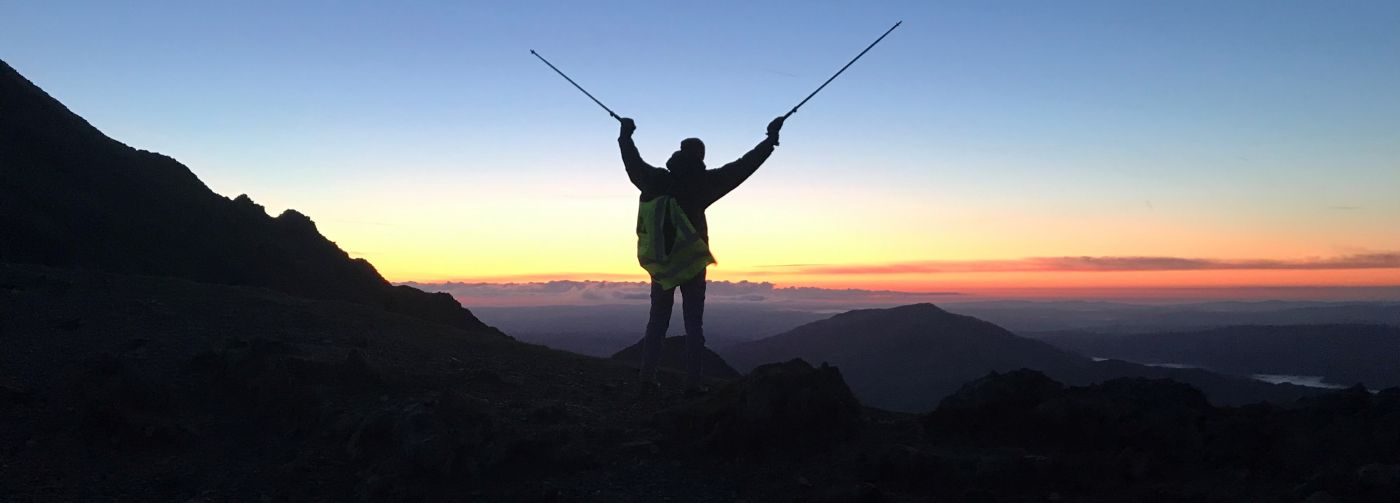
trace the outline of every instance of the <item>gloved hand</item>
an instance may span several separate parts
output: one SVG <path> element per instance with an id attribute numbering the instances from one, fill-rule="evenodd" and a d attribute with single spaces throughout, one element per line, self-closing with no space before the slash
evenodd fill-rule
<path id="1" fill-rule="evenodd" d="M 786 116 L 779 116 L 769 123 L 767 127 L 767 135 L 773 142 L 775 146 L 779 144 L 779 132 L 784 123 Z"/>
<path id="2" fill-rule="evenodd" d="M 630 118 L 622 118 L 620 121 L 620 137 L 625 138 L 630 138 L 636 128 L 635 122 Z"/>

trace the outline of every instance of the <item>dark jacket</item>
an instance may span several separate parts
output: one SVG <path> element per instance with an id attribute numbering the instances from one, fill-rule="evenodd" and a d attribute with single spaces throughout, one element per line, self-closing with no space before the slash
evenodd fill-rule
<path id="1" fill-rule="evenodd" d="M 766 139 L 740 158 L 717 169 L 706 170 L 702 165 L 695 169 L 677 169 L 675 156 L 668 164 L 669 170 L 651 166 L 642 159 L 631 137 L 623 137 L 618 140 L 624 165 L 631 181 L 641 191 L 640 200 L 645 201 L 664 195 L 674 197 L 698 232 L 702 239 L 709 243 L 708 230 L 704 210 L 739 185 L 755 172 L 774 150 L 775 142 L 771 139 Z"/>

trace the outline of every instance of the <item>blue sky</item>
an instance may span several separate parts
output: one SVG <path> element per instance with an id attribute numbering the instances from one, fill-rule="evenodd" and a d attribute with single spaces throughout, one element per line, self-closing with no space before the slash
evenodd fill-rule
<path id="1" fill-rule="evenodd" d="M 614 121 L 527 53 L 535 48 L 615 110 L 637 119 L 642 153 L 657 164 L 687 135 L 706 139 L 712 167 L 737 156 L 761 138 L 764 123 L 787 110 L 896 20 L 905 24 L 792 118 L 775 161 L 717 218 L 739 221 L 759 212 L 806 214 L 858 235 L 862 222 L 842 220 L 854 204 L 865 221 L 893 212 L 909 213 L 950 241 L 842 251 L 849 261 L 998 258 L 1069 254 L 1187 255 L 1231 258 L 1338 254 L 1399 249 L 1400 239 L 1386 232 L 1400 217 L 1400 7 L 1398 2 L 349 2 L 7 2 L 0 2 L 0 57 L 109 134 L 134 146 L 173 155 L 224 195 L 248 194 L 274 211 L 293 206 L 312 215 L 331 238 L 379 263 L 413 262 L 375 239 L 416 241 L 418 247 L 491 246 L 501 231 L 473 224 L 449 225 L 511 211 L 507 198 L 542 206 L 563 198 L 604 199 L 579 214 L 629 216 L 632 193 L 617 165 Z M 1132 215 L 1162 238 L 1083 238 Z M 1058 239 L 1034 234 L 1045 225 L 1010 222 L 1053 216 Z M 1193 248 L 1169 229 L 1190 228 Z M 762 232 L 746 232 L 723 238 L 745 243 Z M 404 268 L 402 275 L 424 280 L 430 271 Z M 513 254 L 506 243 L 482 253 Z M 379 229 L 422 224 L 418 232 Z"/>

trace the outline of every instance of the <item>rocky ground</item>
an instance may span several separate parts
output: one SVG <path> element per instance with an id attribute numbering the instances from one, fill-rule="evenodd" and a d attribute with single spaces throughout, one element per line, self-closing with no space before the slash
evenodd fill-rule
<path id="1" fill-rule="evenodd" d="M 475 333 L 347 302 L 307 300 L 257 288 L 220 286 L 175 280 L 0 264 L 0 501 L 1180 501 L 1329 501 L 1389 501 L 1400 489 L 1400 394 L 1351 392 L 1292 407 L 1214 408 L 1187 388 L 1151 381 L 1070 389 L 1028 374 L 1003 374 L 972 383 L 932 415 L 897 414 L 859 407 L 836 369 L 793 362 L 763 367 L 704 396 L 686 396 L 670 374 L 659 389 L 633 382 L 634 371 L 623 364 L 520 343 L 490 332 Z"/>

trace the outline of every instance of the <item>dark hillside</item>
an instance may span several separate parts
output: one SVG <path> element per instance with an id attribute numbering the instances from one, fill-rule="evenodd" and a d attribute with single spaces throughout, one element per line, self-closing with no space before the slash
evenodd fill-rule
<path id="1" fill-rule="evenodd" d="M 106 136 L 0 60 L 0 237 L 0 261 L 183 278 L 223 284 L 259 286 L 307 297 L 351 301 L 469 329 L 483 329 L 487 327 L 449 296 L 389 285 L 367 261 L 352 258 L 320 234 L 309 217 L 290 209 L 273 219 L 245 195 L 232 200 L 212 192 L 188 168 L 170 157 L 132 148 Z"/>
<path id="2" fill-rule="evenodd" d="M 649 424 L 654 413 L 676 402 L 680 392 L 667 388 L 644 395 L 628 387 L 635 372 L 621 364 L 520 343 L 487 331 L 468 331 L 349 302 L 307 299 L 260 288 L 223 286 L 178 279 L 0 264 L 0 428 L 0 501 L 423 501 L 515 501 L 547 498 L 640 501 L 648 495 L 674 491 L 693 495 L 696 501 L 728 501 L 735 480 L 714 483 L 715 474 L 701 476 L 652 454 L 663 438 Z"/>
<path id="3" fill-rule="evenodd" d="M 1314 501 L 1391 501 L 1400 484 L 1400 391 L 1335 393 L 1285 406 L 1214 407 L 1186 384 L 1129 379 L 1076 390 L 1019 372 L 974 382 L 925 417 L 859 408 L 838 369 L 794 360 L 767 366 L 695 400 L 682 395 L 678 375 L 664 374 L 662 388 L 637 386 L 634 371 L 621 363 L 560 352 L 345 302 L 306 299 L 259 288 L 222 286 L 176 279 L 0 264 L 0 449 L 0 501 L 588 501 L 602 502 L 863 501 L 1300 501 L 1318 495 Z"/>

